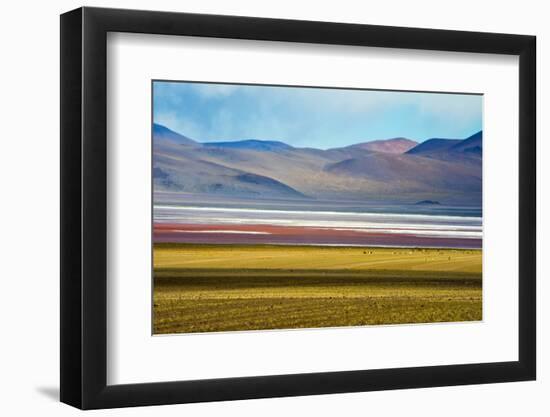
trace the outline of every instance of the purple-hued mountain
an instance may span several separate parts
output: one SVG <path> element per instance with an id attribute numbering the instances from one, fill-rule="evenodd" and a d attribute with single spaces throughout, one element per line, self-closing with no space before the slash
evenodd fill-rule
<path id="1" fill-rule="evenodd" d="M 421 143 L 417 146 L 407 151 L 410 154 L 416 154 L 425 155 L 446 150 L 459 143 L 461 140 L 453 139 L 447 139 L 433 138 Z"/>
<path id="2" fill-rule="evenodd" d="M 396 154 L 400 154 L 404 153 L 417 146 L 418 142 L 405 138 L 392 138 L 394 139 L 376 140 L 355 144 L 347 147 L 344 149 L 358 149 L 376 152 Z"/>
<path id="3" fill-rule="evenodd" d="M 452 151 L 469 153 L 474 154 L 481 156 L 482 150 L 482 132 L 480 131 L 466 139 L 461 141 L 453 146 L 451 149 Z"/>
<path id="4" fill-rule="evenodd" d="M 163 141 L 173 142 L 173 143 L 189 145 L 195 145 L 198 143 L 191 139 L 186 137 L 167 128 L 161 125 L 157 124 L 153 124 L 153 133 L 154 141 L 158 142 Z"/>
<path id="5" fill-rule="evenodd" d="M 312 148 L 297 148 L 278 141 L 250 140 L 200 143 L 156 123 L 153 127 L 153 175 L 155 191 L 175 192 L 216 196 L 221 198 L 267 200 L 271 199 L 341 201 L 373 201 L 393 203 L 414 203 L 420 201 L 437 201 L 443 204 L 481 206 L 481 177 L 482 131 L 464 139 L 431 139 L 419 144 L 406 138 L 399 138 L 360 143 L 345 147 L 325 150 Z"/>
<path id="6" fill-rule="evenodd" d="M 203 146 L 208 147 L 228 148 L 233 149 L 245 149 L 261 151 L 265 151 L 288 150 L 294 148 L 282 142 L 276 141 L 250 140 L 240 140 L 242 141 L 224 142 L 211 142 L 203 143 Z"/>
<path id="7" fill-rule="evenodd" d="M 430 139 L 409 150 L 407 153 L 413 155 L 428 157 L 436 159 L 455 161 L 459 159 L 472 158 L 481 159 L 482 151 L 482 133 L 481 131 L 463 140 L 457 139 Z"/>

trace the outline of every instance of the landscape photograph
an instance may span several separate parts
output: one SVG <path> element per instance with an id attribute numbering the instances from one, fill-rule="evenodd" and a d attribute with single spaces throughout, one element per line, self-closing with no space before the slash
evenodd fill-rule
<path id="1" fill-rule="evenodd" d="M 298 329 L 482 321 L 482 242 L 483 228 L 482 191 L 483 95 L 476 94 L 153 80 L 152 85 L 152 139 L 153 255 L 152 334 L 164 334 Z"/>

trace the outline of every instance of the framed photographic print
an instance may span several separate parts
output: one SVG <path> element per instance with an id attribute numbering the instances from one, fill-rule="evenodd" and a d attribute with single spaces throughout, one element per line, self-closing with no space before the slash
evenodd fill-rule
<path id="1" fill-rule="evenodd" d="M 91 8 L 82 8 L 61 15 L 61 401 L 85 409 L 533 380 L 536 374 L 535 259 L 535 37 L 529 36 L 226 16 Z"/>

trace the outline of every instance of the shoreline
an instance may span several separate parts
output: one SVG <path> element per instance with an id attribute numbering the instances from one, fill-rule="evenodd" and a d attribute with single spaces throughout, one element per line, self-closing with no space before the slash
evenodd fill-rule
<path id="1" fill-rule="evenodd" d="M 453 248 L 476 249 L 482 249 L 482 238 L 472 234 L 467 230 L 445 230 L 404 227 L 367 228 L 349 227 L 288 226 L 259 224 L 195 224 L 172 223 L 153 223 L 153 242 L 192 244 L 242 244 L 287 245 L 357 247 Z"/>
<path id="2" fill-rule="evenodd" d="M 452 251 L 477 251 L 482 252 L 483 248 L 460 247 L 420 246 L 369 245 L 351 244 L 313 244 L 271 243 L 198 243 L 176 242 L 152 242 L 152 247 L 167 247 L 193 247 L 197 248 L 220 247 L 247 247 L 251 248 L 256 247 L 270 247 L 279 248 L 283 247 L 296 248 L 326 248 L 343 249 L 347 248 L 354 249 L 385 249 L 408 250 L 429 250 Z"/>

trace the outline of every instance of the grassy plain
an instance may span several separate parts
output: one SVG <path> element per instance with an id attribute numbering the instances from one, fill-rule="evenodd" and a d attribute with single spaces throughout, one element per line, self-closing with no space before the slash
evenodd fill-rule
<path id="1" fill-rule="evenodd" d="M 482 320 L 482 250 L 337 247 L 156 244 L 154 248 L 154 334 L 243 330 L 353 326 L 359 325 Z"/>

